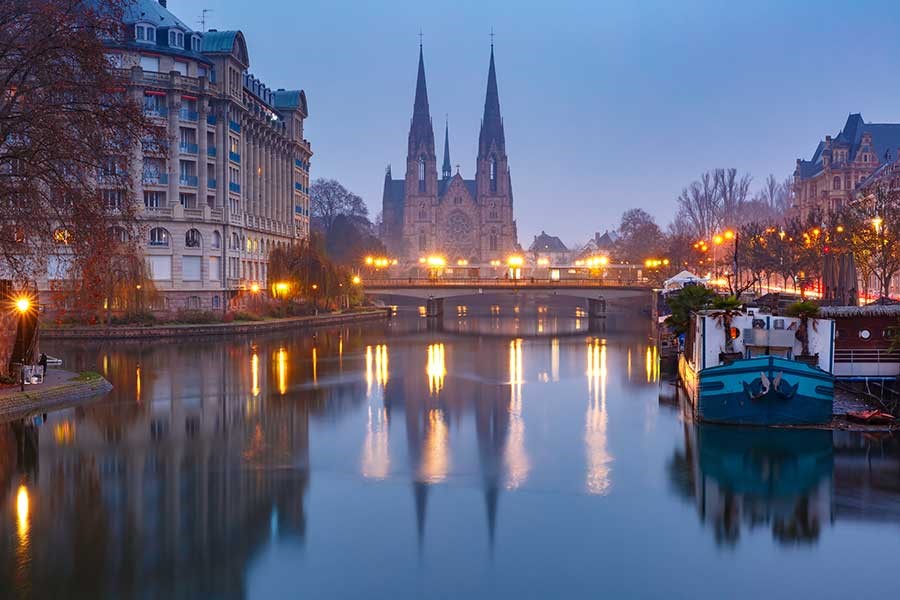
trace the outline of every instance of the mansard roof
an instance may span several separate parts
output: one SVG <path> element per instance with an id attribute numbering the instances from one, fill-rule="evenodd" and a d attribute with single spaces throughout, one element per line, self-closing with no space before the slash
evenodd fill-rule
<path id="1" fill-rule="evenodd" d="M 852 113 L 848 117 L 844 126 L 831 140 L 831 148 L 848 149 L 848 162 L 855 161 L 858 153 L 862 147 L 863 134 L 870 133 L 872 138 L 872 152 L 880 163 L 891 162 L 897 158 L 897 152 L 900 145 L 900 124 L 890 123 L 866 123 L 860 113 Z M 800 179 L 805 179 L 815 176 L 823 170 L 823 156 L 830 152 L 825 143 L 820 141 L 810 161 L 802 160 L 798 161 L 798 167 Z"/>
<path id="2" fill-rule="evenodd" d="M 187 25 L 156 0 L 129 0 L 123 8 L 123 23 L 130 24 L 142 22 L 150 23 L 160 28 L 171 27 L 176 27 L 186 32 L 193 32 L 193 29 Z"/>
<path id="3" fill-rule="evenodd" d="M 273 92 L 273 102 L 275 107 L 279 110 L 298 110 L 302 113 L 304 118 L 308 116 L 308 106 L 305 91 L 301 90 L 286 90 L 280 89 Z"/>
<path id="4" fill-rule="evenodd" d="M 225 31 L 209 30 L 203 34 L 201 49 L 202 53 L 217 54 L 231 54 L 246 68 L 250 66 L 248 53 L 245 39 L 241 31 Z"/>
<path id="5" fill-rule="evenodd" d="M 559 237 L 549 235 L 543 230 L 541 234 L 535 237 L 533 242 L 529 248 L 529 252 L 557 252 L 559 253 L 568 252 L 568 249 Z"/>

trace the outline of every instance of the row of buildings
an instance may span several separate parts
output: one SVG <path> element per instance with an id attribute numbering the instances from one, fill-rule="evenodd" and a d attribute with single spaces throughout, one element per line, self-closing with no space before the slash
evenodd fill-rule
<path id="1" fill-rule="evenodd" d="M 858 193 L 900 158 L 900 123 L 866 123 L 859 112 L 849 115 L 842 129 L 834 136 L 828 135 L 818 144 L 810 160 L 797 159 L 793 179 L 794 208 L 801 218 L 805 218 L 813 211 L 826 213 L 839 210 L 857 197 Z"/>
<path id="2" fill-rule="evenodd" d="M 304 136 L 304 123 L 309 113 L 304 90 L 272 89 L 251 74 L 247 43 L 241 31 L 195 31 L 166 8 L 166 0 L 128 0 L 124 13 L 124 38 L 108 42 L 108 60 L 126 82 L 126 88 L 165 129 L 168 145 L 167 152 L 144 146 L 127 179 L 133 190 L 104 190 L 104 197 L 111 198 L 111 209 L 128 196 L 138 201 L 143 250 L 157 295 L 152 309 L 224 309 L 239 290 L 266 285 L 268 251 L 306 237 L 309 233 L 311 144 Z M 40 290 L 54 289 L 54 279 L 65 278 L 65 270 L 49 263 L 47 277 L 38 280 Z"/>

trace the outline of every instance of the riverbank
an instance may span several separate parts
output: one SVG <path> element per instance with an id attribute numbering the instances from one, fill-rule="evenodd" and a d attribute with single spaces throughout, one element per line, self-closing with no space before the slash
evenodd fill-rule
<path id="1" fill-rule="evenodd" d="M 32 414 L 46 412 L 63 408 L 72 404 L 99 396 L 111 390 L 112 384 L 98 373 L 88 372 L 80 374 L 60 369 L 50 369 L 44 379 L 44 383 L 26 386 L 23 392 L 19 386 L 0 387 L 0 421 L 8 421 L 27 417 Z"/>
<path id="2" fill-rule="evenodd" d="M 325 314 L 312 316 L 271 319 L 256 321 L 235 321 L 228 323 L 184 324 L 67 326 L 59 327 L 41 324 L 41 337 L 45 340 L 85 339 L 155 339 L 198 336 L 235 335 L 250 333 L 261 333 L 291 329 L 305 329 L 387 319 L 390 314 L 389 310 L 381 308 L 354 312 Z"/>

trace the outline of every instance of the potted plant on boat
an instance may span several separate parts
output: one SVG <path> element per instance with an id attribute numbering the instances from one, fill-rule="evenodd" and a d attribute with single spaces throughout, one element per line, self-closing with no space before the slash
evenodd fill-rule
<path id="1" fill-rule="evenodd" d="M 810 354 L 809 341 L 809 335 L 810 319 L 814 319 L 817 315 L 819 311 L 819 306 L 813 302 L 808 300 L 804 300 L 795 303 L 787 307 L 786 312 L 787 316 L 798 318 L 800 322 L 795 335 L 796 339 L 800 341 L 801 345 L 801 354 L 795 358 L 799 361 L 812 366 L 818 366 L 819 354 Z M 815 329 L 815 321 L 812 321 L 812 325 Z"/>
<path id="2" fill-rule="evenodd" d="M 735 352 L 733 340 L 737 337 L 733 331 L 732 324 L 733 318 L 741 313 L 742 304 L 738 298 L 734 296 L 729 296 L 725 297 L 718 297 L 713 300 L 712 307 L 715 312 L 711 314 L 723 328 L 725 337 L 724 351 L 719 354 L 720 363 L 729 364 L 742 358 L 742 353 Z"/>

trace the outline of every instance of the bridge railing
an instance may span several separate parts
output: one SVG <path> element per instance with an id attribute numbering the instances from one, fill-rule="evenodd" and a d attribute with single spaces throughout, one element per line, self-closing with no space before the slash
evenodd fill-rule
<path id="1" fill-rule="evenodd" d="M 363 286 L 371 289 L 386 288 L 408 288 L 412 287 L 427 288 L 543 288 L 580 288 L 631 287 L 652 288 L 649 283 L 637 281 L 633 279 L 599 278 L 571 278 L 556 280 L 545 278 L 526 278 L 516 279 L 494 278 L 375 278 L 365 280 Z"/>

